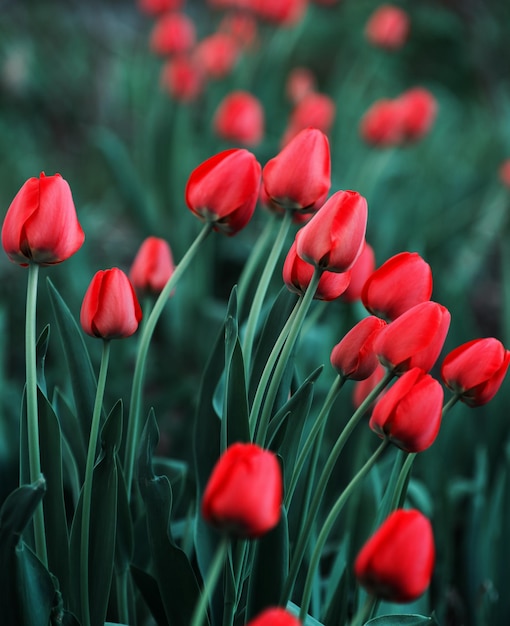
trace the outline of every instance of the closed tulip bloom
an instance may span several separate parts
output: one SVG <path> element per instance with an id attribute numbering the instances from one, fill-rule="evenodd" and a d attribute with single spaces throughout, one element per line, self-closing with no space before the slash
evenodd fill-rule
<path id="1" fill-rule="evenodd" d="M 390 5 L 381 5 L 377 10 L 373 12 L 368 21 L 365 28 L 365 34 L 368 40 L 372 45 L 389 50 L 396 50 L 402 47 L 407 40 L 410 28 L 410 21 L 406 12 L 398 7 Z"/>
<path id="2" fill-rule="evenodd" d="M 301 622 L 293 615 L 281 607 L 272 607 L 264 610 L 247 624 L 247 626 L 300 626 Z"/>
<path id="3" fill-rule="evenodd" d="M 386 437 L 397 446 L 407 452 L 414 453 L 420 452 L 430 447 L 435 440 L 439 431 L 441 422 L 443 401 L 443 389 L 439 382 L 419 368 L 413 368 L 403 374 L 376 404 L 374 408 L 369 422 L 370 428 L 382 438 Z"/>
<path id="4" fill-rule="evenodd" d="M 350 270 L 351 274 L 351 280 L 349 286 L 342 296 L 342 300 L 349 302 L 354 302 L 360 300 L 363 287 L 368 277 L 371 275 L 375 268 L 375 254 L 373 248 L 365 241 L 362 251 Z"/>
<path id="5" fill-rule="evenodd" d="M 190 102 L 196 99 L 203 89 L 204 81 L 202 74 L 191 56 L 184 55 L 169 58 L 162 67 L 160 80 L 161 86 L 166 91 L 176 100 L 182 102 Z"/>
<path id="6" fill-rule="evenodd" d="M 155 237 L 147 237 L 140 247 L 131 267 L 129 277 L 134 288 L 141 292 L 159 294 L 163 289 L 174 271 L 174 264 L 171 250 L 169 244 L 163 239 Z"/>
<path id="7" fill-rule="evenodd" d="M 299 22 L 304 15 L 309 0 L 258 0 L 253 3 L 253 8 L 257 16 L 262 19 L 276 24 L 280 26 L 291 26 Z"/>
<path id="8" fill-rule="evenodd" d="M 401 108 L 395 100 L 389 99 L 380 99 L 373 103 L 363 116 L 360 123 L 360 132 L 362 139 L 367 143 L 379 147 L 386 147 L 399 145 L 402 143 L 404 135 Z"/>
<path id="9" fill-rule="evenodd" d="M 172 10 L 176 10 L 181 9 L 184 4 L 184 0 L 137 0 L 137 4 L 140 11 L 148 15 L 153 16 Z"/>
<path id="10" fill-rule="evenodd" d="M 510 188 L 510 159 L 506 159 L 500 166 L 498 172 L 499 178 L 503 185 Z"/>
<path id="11" fill-rule="evenodd" d="M 202 39 L 197 45 L 195 50 L 194 57 L 195 61 L 204 75 L 209 78 L 214 79 L 220 79 L 230 74 L 236 63 L 239 57 L 241 48 L 235 37 L 228 33 L 224 32 L 215 32 Z"/>
<path id="12" fill-rule="evenodd" d="M 254 444 L 235 443 L 226 449 L 213 469 L 205 490 L 202 501 L 202 514 L 205 520 L 219 530 L 236 537 L 245 538 L 256 538 L 266 533 L 278 524 L 281 514 L 283 487 L 281 471 L 277 458 L 271 451 L 263 449 Z"/>
<path id="13" fill-rule="evenodd" d="M 501 342 L 494 338 L 483 338 L 470 341 L 452 350 L 444 359 L 441 369 L 441 376 L 445 384 L 458 395 L 460 400 L 472 407 L 483 405 L 490 401 L 498 391 L 506 375 L 510 361 L 510 351 L 506 350 Z"/>
<path id="14" fill-rule="evenodd" d="M 195 27 L 193 22 L 186 14 L 178 12 L 170 12 L 157 19 L 150 36 L 150 47 L 153 52 L 161 56 L 180 54 L 188 51 L 194 46 L 196 39 Z"/>
<path id="15" fill-rule="evenodd" d="M 85 294 L 82 304 L 80 318 L 81 325 L 84 331 L 89 335 L 107 340 L 128 337 L 135 333 L 142 318 L 142 312 L 132 285 L 127 276 L 123 271 L 117 268 L 98 271 L 94 276 Z"/>
<path id="16" fill-rule="evenodd" d="M 362 290 L 361 299 L 366 309 L 371 313 L 389 320 L 393 320 L 412 307 L 423 302 L 430 300 L 432 292 L 432 273 L 430 267 L 418 253 L 402 252 L 390 258 L 367 278 Z"/>
<path id="17" fill-rule="evenodd" d="M 319 93 L 309 93 L 300 100 L 292 112 L 290 117 L 288 126 L 284 134 L 282 141 L 282 145 L 286 145 L 290 140 L 302 130 L 311 127 L 318 129 L 327 135 L 329 134 L 334 121 L 336 109 L 335 103 L 328 95 Z"/>
<path id="18" fill-rule="evenodd" d="M 305 67 L 295 67 L 288 75 L 286 83 L 286 94 L 290 101 L 295 105 L 303 99 L 307 95 L 315 92 L 316 84 L 316 79 L 314 73 L 309 69 Z"/>
<path id="19" fill-rule="evenodd" d="M 296 249 L 296 241 L 291 246 L 284 263 L 283 272 L 283 279 L 285 284 L 289 290 L 300 295 L 304 294 L 308 287 L 314 273 L 314 267 L 300 258 L 297 254 Z M 349 284 L 350 278 L 350 272 L 338 273 L 324 271 L 321 276 L 313 299 L 326 301 L 330 301 L 339 297 L 345 290 Z"/>
<path id="20" fill-rule="evenodd" d="M 29 178 L 15 196 L 6 214 L 2 229 L 2 245 L 10 261 L 26 267 L 32 262 L 43 266 L 57 264 L 66 260 L 78 251 L 82 245 L 85 237 L 78 220 L 70 188 L 67 182 L 58 174 L 46 176 L 42 172 L 39 178 Z"/>
<path id="21" fill-rule="evenodd" d="M 419 598 L 429 586 L 432 577 L 435 559 L 435 548 L 432 528 L 429 520 L 418 510 L 397 509 L 389 515 L 383 523 L 362 547 L 355 561 L 354 570 L 359 583 L 371 594 L 378 598 L 392 602 L 407 603 Z"/>
<path id="22" fill-rule="evenodd" d="M 344 272 L 351 268 L 360 254 L 364 244 L 368 213 L 367 200 L 356 191 L 338 191 L 330 197 L 324 205 L 298 233 L 296 238 L 297 244 L 297 252 L 300 257 L 313 265 L 324 270 L 335 272 Z"/>
<path id="23" fill-rule="evenodd" d="M 426 89 L 419 87 L 408 90 L 399 96 L 396 101 L 401 110 L 403 134 L 406 141 L 413 142 L 420 139 L 429 132 L 435 120 L 437 113 L 437 102 L 434 96 Z"/>
<path id="24" fill-rule="evenodd" d="M 219 153 L 211 157 L 198 166 L 191 174 L 188 180 L 185 192 L 186 202 L 191 211 L 204 221 L 212 223 L 213 229 L 228 236 L 232 236 L 247 225 L 253 214 L 259 196 L 261 167 L 253 154 L 245 149 L 231 149 Z"/>
<path id="25" fill-rule="evenodd" d="M 331 184 L 331 165 L 329 143 L 326 135 L 317 129 L 308 128 L 302 131 L 297 135 L 280 151 L 278 155 L 267 162 L 262 172 L 262 177 L 266 195 L 272 203 L 285 210 L 312 213 L 318 210 L 326 200 Z"/>
<path id="26" fill-rule="evenodd" d="M 264 110 L 259 100 L 250 93 L 242 91 L 236 91 L 227 95 L 220 103 L 215 113 L 213 121 L 213 126 L 215 131 L 218 136 L 228 141 L 242 144 L 248 146 L 254 146 L 260 143 L 262 139 L 264 131 Z"/>
<path id="27" fill-rule="evenodd" d="M 431 300 L 417 305 L 404 313 L 385 327 L 377 337 L 374 344 L 374 350 L 382 364 L 398 375 L 414 367 L 418 367 L 427 372 L 433 367 L 441 351 L 448 332 L 451 317 L 449 311 L 443 306 Z"/>
<path id="28" fill-rule="evenodd" d="M 379 362 L 373 350 L 373 343 L 377 335 L 386 324 L 383 320 L 374 316 L 370 316 L 363 319 L 354 326 L 333 349 L 330 356 L 330 360 L 333 367 L 341 377 L 356 380 L 363 380 L 369 377 L 375 370 L 379 364 Z"/>

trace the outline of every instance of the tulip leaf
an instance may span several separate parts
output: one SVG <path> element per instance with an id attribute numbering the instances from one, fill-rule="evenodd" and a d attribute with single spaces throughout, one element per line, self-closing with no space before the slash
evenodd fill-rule
<path id="1" fill-rule="evenodd" d="M 227 382 L 226 387 L 225 409 L 223 415 L 223 420 L 225 420 L 227 445 L 237 442 L 250 442 L 249 413 L 245 380 L 245 369 L 242 351 L 237 332 L 237 324 L 234 332 L 229 335 L 228 330 L 233 324 L 228 319 L 226 325 L 226 365 L 225 369 Z"/>
<path id="2" fill-rule="evenodd" d="M 135 583 L 158 626 L 168 626 L 169 624 L 166 615 L 164 606 L 156 579 L 148 573 L 131 564 L 131 574 Z"/>
<path id="3" fill-rule="evenodd" d="M 49 343 L 50 331 L 49 325 L 47 325 L 41 333 L 37 341 L 36 350 L 37 383 L 42 392 L 47 396 L 47 390 L 44 367 Z"/>
<path id="4" fill-rule="evenodd" d="M 324 626 L 324 624 L 320 622 L 316 619 L 309 615 L 307 615 L 304 622 L 303 622 L 302 626 Z M 300 612 L 300 608 L 293 602 L 289 601 L 286 608 L 290 613 L 298 617 Z"/>
<path id="5" fill-rule="evenodd" d="M 432 617 L 428 617 L 414 614 L 395 614 L 389 615 L 379 616 L 369 620 L 370 621 L 365 622 L 365 626 L 418 626 L 422 624 L 437 624 L 436 620 Z"/>

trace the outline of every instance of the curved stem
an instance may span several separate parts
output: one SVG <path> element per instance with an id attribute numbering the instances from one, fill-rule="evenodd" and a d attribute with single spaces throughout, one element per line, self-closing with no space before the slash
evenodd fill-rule
<path id="1" fill-rule="evenodd" d="M 311 596 L 314 576 L 327 538 L 339 514 L 348 498 L 374 465 L 382 453 L 389 444 L 389 440 L 385 439 L 357 473 L 332 507 L 317 538 L 309 567 L 304 589 L 303 594 L 300 612 L 300 619 L 303 624 L 307 614 Z"/>
<path id="2" fill-rule="evenodd" d="M 197 237 L 177 266 L 156 301 L 149 316 L 143 325 L 140 337 L 131 393 L 124 465 L 127 493 L 130 498 L 136 447 L 141 429 L 141 410 L 142 390 L 148 351 L 154 330 L 171 293 L 181 276 L 187 268 L 203 242 L 212 230 L 212 223 L 206 223 Z"/>
<path id="3" fill-rule="evenodd" d="M 82 517 L 80 556 L 80 570 L 81 582 L 80 586 L 81 600 L 82 626 L 90 626 L 89 585 L 89 541 L 92 487 L 93 483 L 93 473 L 101 415 L 110 351 L 110 342 L 104 339 L 101 362 L 96 394 L 90 433 L 83 490 Z"/>
<path id="4" fill-rule="evenodd" d="M 26 365 L 26 394 L 27 416 L 27 428 L 30 482 L 34 482 L 40 479 L 41 475 L 39 437 L 38 407 L 37 398 L 36 327 L 37 292 L 39 268 L 39 264 L 31 263 L 28 268 L 28 276 L 26 310 L 25 343 Z M 47 566 L 47 551 L 45 535 L 45 525 L 42 501 L 37 507 L 33 517 L 34 521 L 35 549 L 37 555 L 44 565 Z"/>
<path id="5" fill-rule="evenodd" d="M 224 564 L 229 543 L 227 537 L 224 537 L 218 547 L 205 580 L 203 589 L 194 611 L 191 622 L 191 626 L 202 626 L 206 615 L 209 600 L 214 590 L 215 586 Z"/>
<path id="6" fill-rule="evenodd" d="M 364 604 L 361 608 L 356 614 L 353 618 L 349 625 L 350 626 L 362 626 L 370 617 L 372 610 L 377 602 L 377 597 L 370 595 L 368 595 Z"/>

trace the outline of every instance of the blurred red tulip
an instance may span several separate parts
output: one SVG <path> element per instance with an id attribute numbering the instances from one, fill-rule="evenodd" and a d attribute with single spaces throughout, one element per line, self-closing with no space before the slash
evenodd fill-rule
<path id="1" fill-rule="evenodd" d="M 179 10 L 184 6 L 185 0 L 137 0 L 137 5 L 139 10 L 147 15 L 154 16 L 169 11 Z"/>
<path id="2" fill-rule="evenodd" d="M 247 626 L 300 626 L 301 622 L 295 617 L 284 609 L 279 607 L 272 607 L 264 610 L 253 619 L 248 622 Z"/>
<path id="3" fill-rule="evenodd" d="M 364 245 L 359 257 L 355 262 L 351 269 L 351 281 L 347 289 L 342 296 L 342 300 L 349 302 L 354 302 L 360 300 L 363 287 L 367 279 L 375 269 L 375 254 L 373 248 L 365 241 Z"/>
<path id="4" fill-rule="evenodd" d="M 225 32 L 216 32 L 204 38 L 197 44 L 194 55 L 195 60 L 204 75 L 210 78 L 215 79 L 223 78 L 231 72 L 239 57 L 240 52 L 240 48 L 239 44 L 233 36 Z"/>
<path id="5" fill-rule="evenodd" d="M 281 26 L 291 26 L 296 24 L 301 20 L 305 13 L 308 5 L 308 0 L 252 0 L 252 7 L 258 17 Z"/>
<path id="6" fill-rule="evenodd" d="M 510 159 L 506 159 L 501 165 L 499 169 L 499 178 L 502 183 L 506 186 L 510 188 Z"/>
<path id="7" fill-rule="evenodd" d="M 364 141 L 375 146 L 385 147 L 399 145 L 403 139 L 403 134 L 401 110 L 397 103 L 393 100 L 389 99 L 382 99 L 375 102 L 366 112 L 363 116 L 360 123 L 360 134 Z"/>
<path id="8" fill-rule="evenodd" d="M 158 18 L 154 26 L 150 36 L 150 47 L 151 51 L 158 55 L 165 56 L 180 54 L 187 52 L 194 46 L 196 38 L 195 27 L 193 22 L 186 14 L 178 12 L 171 12 Z"/>
<path id="9" fill-rule="evenodd" d="M 426 89 L 420 87 L 416 87 L 408 90 L 399 96 L 396 101 L 401 110 L 403 135 L 406 141 L 414 142 L 420 139 L 429 132 L 435 120 L 437 113 L 437 102 L 433 95 Z"/>
<path id="10" fill-rule="evenodd" d="M 163 289 L 174 271 L 174 265 L 171 250 L 169 244 L 163 239 L 155 237 L 148 237 L 142 243 L 134 260 L 130 270 L 129 277 L 134 288 L 143 293 L 150 293 L 159 294 Z"/>
<path id="11" fill-rule="evenodd" d="M 262 139 L 264 131 L 264 112 L 260 101 L 254 96 L 247 92 L 241 91 L 236 91 L 227 95 L 220 103 L 215 113 L 213 120 L 213 126 L 216 134 L 225 140 L 249 146 L 254 146 L 260 143 Z"/>
<path id="12" fill-rule="evenodd" d="M 288 75 L 286 83 L 286 94 L 290 101 L 295 105 L 303 99 L 307 95 L 314 92 L 316 88 L 316 78 L 312 71 L 304 67 L 295 67 Z"/>
<path id="13" fill-rule="evenodd" d="M 166 90 L 175 100 L 183 102 L 189 102 L 195 100 L 202 91 L 204 82 L 203 77 L 198 67 L 194 62 L 192 58 L 186 55 L 180 55 L 175 57 L 168 59 L 163 66 L 160 80 L 162 88 Z"/>
<path id="14" fill-rule="evenodd" d="M 227 14 L 222 18 L 218 30 L 224 32 L 233 37 L 242 48 L 251 48 L 255 43 L 257 39 L 257 22 L 254 16 L 246 12 L 235 11 Z"/>
<path id="15" fill-rule="evenodd" d="M 410 21 L 406 12 L 398 7 L 391 5 L 382 5 L 373 12 L 368 21 L 365 28 L 365 34 L 368 40 L 372 45 L 389 50 L 395 50 L 401 48 L 407 40 L 410 28 Z"/>
<path id="16" fill-rule="evenodd" d="M 306 95 L 299 101 L 290 116 L 289 123 L 282 140 L 282 145 L 286 145 L 290 140 L 302 130 L 308 127 L 317 128 L 328 136 L 334 121 L 336 108 L 333 100 L 327 95 L 314 92 Z"/>

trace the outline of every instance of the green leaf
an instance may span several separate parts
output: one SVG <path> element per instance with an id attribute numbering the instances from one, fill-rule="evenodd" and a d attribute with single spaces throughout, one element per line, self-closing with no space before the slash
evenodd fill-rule
<path id="1" fill-rule="evenodd" d="M 170 626 L 166 616 L 165 610 L 157 582 L 155 578 L 141 569 L 131 565 L 131 573 L 134 581 L 158 626 Z"/>
<path id="2" fill-rule="evenodd" d="M 237 322 L 234 326 L 232 318 L 228 318 L 225 327 L 225 339 L 226 361 L 225 369 L 226 381 L 226 391 L 225 406 L 223 416 L 226 426 L 226 438 L 228 446 L 235 442 L 250 442 L 249 413 L 247 394 L 245 383 L 245 369 L 242 351 L 237 332 Z"/>
<path id="3" fill-rule="evenodd" d="M 304 622 L 303 622 L 302 626 L 325 626 L 323 624 L 311 616 L 307 615 Z M 287 604 L 286 609 L 292 614 L 298 617 L 300 612 L 300 607 L 290 601 Z"/>
<path id="4" fill-rule="evenodd" d="M 389 615 L 379 616 L 372 619 L 365 623 L 365 626 L 418 626 L 422 624 L 434 624 L 438 622 L 433 618 L 420 615 L 410 614 L 395 614 L 393 615 Z"/>
<path id="5" fill-rule="evenodd" d="M 63 437 L 67 443 L 77 469 L 80 480 L 80 484 L 84 480 L 87 450 L 78 419 L 71 407 L 59 388 L 55 388 L 53 393 L 52 404 L 54 410 L 59 420 L 60 425 Z"/>
<path id="6" fill-rule="evenodd" d="M 44 369 L 48 346 L 49 345 L 50 329 L 48 324 L 43 330 L 37 341 L 36 348 L 36 359 L 37 381 L 39 387 L 46 396 L 47 394 L 47 388 Z"/>

